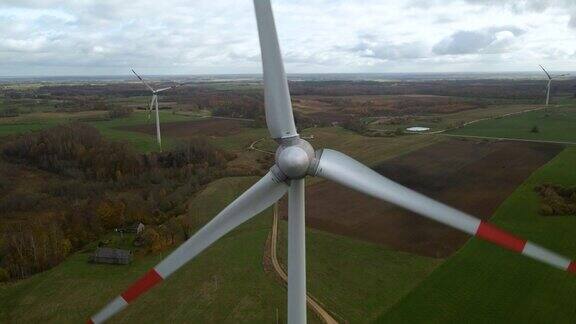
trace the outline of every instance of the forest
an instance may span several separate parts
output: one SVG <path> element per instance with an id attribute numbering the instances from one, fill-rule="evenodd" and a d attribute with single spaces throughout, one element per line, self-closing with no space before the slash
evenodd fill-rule
<path id="1" fill-rule="evenodd" d="M 70 253 L 97 239 L 103 234 L 117 228 L 137 222 L 142 222 L 150 225 L 139 239 L 144 249 L 155 250 L 166 247 L 188 236 L 194 225 L 184 223 L 176 217 L 186 212 L 188 199 L 206 184 L 227 174 L 227 164 L 234 156 L 212 146 L 202 139 L 189 140 L 172 150 L 161 153 L 140 154 L 124 143 L 110 141 L 102 137 L 96 129 L 85 124 L 75 123 L 57 126 L 43 131 L 14 136 L 6 140 L 2 148 L 2 167 L 0 171 L 0 230 L 0 279 L 14 279 L 26 277 L 54 266 L 60 262 Z M 25 179 L 15 179 L 14 174 L 18 165 L 24 165 L 28 169 L 26 176 L 41 175 L 42 180 L 36 188 L 26 185 Z"/>
<path id="2" fill-rule="evenodd" d="M 448 80 L 414 81 L 381 82 L 375 81 L 318 81 L 294 82 L 290 84 L 291 94 L 296 95 L 350 96 L 355 95 L 409 95 L 413 94 L 464 97 L 471 98 L 493 98 L 500 99 L 537 101 L 541 99 L 545 89 L 545 83 L 541 80 L 485 79 L 483 80 Z M 576 80 L 558 80 L 553 87 L 553 93 L 576 93 Z"/>

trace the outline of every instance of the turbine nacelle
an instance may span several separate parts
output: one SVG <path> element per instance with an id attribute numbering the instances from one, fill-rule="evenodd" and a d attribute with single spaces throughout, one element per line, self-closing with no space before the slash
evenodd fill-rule
<path id="1" fill-rule="evenodd" d="M 275 154 L 276 165 L 272 168 L 272 172 L 282 181 L 289 180 L 301 179 L 310 174 L 310 175 L 314 173 L 315 166 L 318 164 L 314 150 L 311 144 L 297 136 L 281 139 L 280 144 Z"/>

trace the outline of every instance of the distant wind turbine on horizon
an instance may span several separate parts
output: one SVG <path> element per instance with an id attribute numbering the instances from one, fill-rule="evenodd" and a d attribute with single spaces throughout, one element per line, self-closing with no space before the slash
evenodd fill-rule
<path id="1" fill-rule="evenodd" d="M 554 80 L 554 78 L 560 77 L 568 75 L 568 74 L 555 75 L 555 76 L 550 75 L 545 68 L 541 65 L 539 65 L 540 67 L 544 72 L 548 78 L 547 88 L 546 95 L 546 106 L 550 105 L 549 104 L 550 95 L 551 87 L 552 80 Z"/>
<path id="2" fill-rule="evenodd" d="M 136 76 L 152 93 L 152 98 L 148 110 L 148 121 L 151 117 L 151 111 L 155 108 L 156 126 L 156 131 L 157 141 L 159 146 L 159 150 L 162 151 L 162 146 L 160 125 L 159 116 L 158 94 L 161 92 L 172 89 L 175 89 L 191 82 L 178 83 L 172 86 L 163 88 L 155 89 L 146 82 L 141 76 L 136 73 L 134 69 L 131 70 Z"/>
<path id="3" fill-rule="evenodd" d="M 279 145 L 275 157 L 275 163 L 267 174 L 225 208 L 208 223 L 174 251 L 91 318 L 88 323 L 102 323 L 126 307 L 142 294 L 164 280 L 223 236 L 271 206 L 288 193 L 288 299 L 288 324 L 303 324 L 307 322 L 306 299 L 305 212 L 305 177 L 315 176 L 332 181 L 375 198 L 392 203 L 415 213 L 452 227 L 468 234 L 565 271 L 576 272 L 576 262 L 501 229 L 494 225 L 455 209 L 392 181 L 343 153 L 329 149 L 314 150 L 311 144 L 300 137 L 296 129 L 288 85 L 281 54 L 270 0 L 254 0 L 254 4 L 259 35 L 264 79 L 265 108 L 266 122 L 270 135 Z M 176 300 L 166 300 L 166 307 L 172 307 Z M 479 255 L 478 263 L 483 262 Z"/>

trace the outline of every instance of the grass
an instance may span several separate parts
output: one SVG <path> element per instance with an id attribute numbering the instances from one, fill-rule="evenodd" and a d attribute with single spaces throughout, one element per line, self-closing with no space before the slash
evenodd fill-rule
<path id="1" fill-rule="evenodd" d="M 223 322 L 246 323 L 270 323 L 276 321 L 276 312 L 278 308 L 281 321 L 285 321 L 285 289 L 263 270 L 262 263 L 264 245 L 270 229 L 271 214 L 268 210 L 230 233 L 163 283 L 143 296 L 114 319 L 112 323 L 153 323 L 166 322 L 219 323 Z M 27 279 L 0 287 L 0 322 L 21 322 L 76 323 L 84 321 L 122 291 L 133 281 L 164 257 L 167 253 L 137 258 L 130 266 L 97 265 L 87 263 L 88 254 L 77 253 L 55 268 Z M 236 196 L 254 182 L 256 178 L 227 178 L 214 182 L 191 202 L 197 212 L 193 216 L 203 223 L 212 217 Z"/>
<path id="2" fill-rule="evenodd" d="M 14 108 L 18 109 L 18 113 L 24 114 L 36 112 L 45 112 L 53 110 L 56 104 L 61 103 L 61 100 L 51 99 L 33 99 L 29 98 L 19 99 L 8 99 L 0 97 L 0 111 L 7 109 Z"/>
<path id="3" fill-rule="evenodd" d="M 307 290 L 325 306 L 328 311 L 333 311 L 336 319 L 352 323 L 370 323 L 381 313 L 393 305 L 417 285 L 443 261 L 441 260 L 396 251 L 378 245 L 308 228 L 306 237 L 307 241 Z M 281 221 L 279 228 L 279 260 L 286 270 L 287 258 L 287 225 L 286 221 Z"/>
<path id="4" fill-rule="evenodd" d="M 69 113 L 53 113 L 55 112 L 46 113 L 40 112 L 22 115 L 14 117 L 0 118 L 0 136 L 4 136 L 13 134 L 24 133 L 32 131 L 36 131 L 55 126 L 59 124 L 89 118 L 94 118 L 103 117 L 105 113 L 100 111 L 85 111 L 87 112 Z"/>
<path id="5" fill-rule="evenodd" d="M 442 265 L 426 280 L 391 309 L 379 318 L 380 323 L 412 323 L 416 322 L 437 323 L 576 323 L 576 301 L 573 297 L 576 290 L 576 278 L 572 275 L 473 238 L 454 256 Z M 492 219 L 494 223 L 519 235 L 572 258 L 576 257 L 576 218 L 567 216 L 543 217 L 538 214 L 539 199 L 533 188 L 541 183 L 551 183 L 572 186 L 576 183 L 576 173 L 573 168 L 576 163 L 576 147 L 569 147 L 537 171 L 518 188 L 498 209 Z"/>
<path id="6" fill-rule="evenodd" d="M 208 138 L 209 142 L 222 149 L 232 151 L 245 151 L 249 146 L 253 142 L 259 139 L 269 137 L 268 130 L 264 128 L 249 128 L 247 127 L 242 129 L 240 133 L 229 136 Z"/>
<path id="7" fill-rule="evenodd" d="M 145 111 L 137 111 L 128 117 L 109 120 L 97 121 L 89 122 L 89 124 L 95 127 L 100 131 L 102 135 L 112 140 L 129 142 L 134 148 L 141 152 L 158 151 L 158 146 L 155 135 L 149 135 L 144 133 L 122 130 L 122 127 L 137 125 L 148 123 Z M 177 114 L 173 114 L 169 111 L 160 111 L 160 119 L 161 123 L 165 123 L 192 120 L 196 119 L 196 117 Z M 163 148 L 168 149 L 178 143 L 178 139 L 170 138 L 165 136 L 162 138 Z M 154 116 L 152 116 L 150 123 L 154 123 Z"/>
<path id="8" fill-rule="evenodd" d="M 542 110 L 496 119 L 483 121 L 458 129 L 448 132 L 454 135 L 479 136 L 499 138 L 511 138 L 533 140 L 576 142 L 576 109 L 576 104 L 572 101 L 568 103 L 550 107 L 547 112 Z M 534 126 L 538 127 L 539 132 L 535 133 L 531 131 Z"/>

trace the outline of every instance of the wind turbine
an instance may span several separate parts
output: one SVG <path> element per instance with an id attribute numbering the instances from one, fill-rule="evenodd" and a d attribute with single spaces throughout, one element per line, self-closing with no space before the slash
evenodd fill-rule
<path id="1" fill-rule="evenodd" d="M 541 64 L 540 67 L 544 72 L 548 78 L 547 88 L 546 97 L 546 106 L 548 106 L 550 97 L 551 85 L 553 79 L 559 77 L 565 76 L 568 74 L 555 75 L 557 76 L 552 77 Z"/>
<path id="2" fill-rule="evenodd" d="M 145 80 L 132 69 L 132 71 L 136 76 L 152 93 L 152 98 L 149 106 L 148 113 L 148 120 L 150 120 L 151 111 L 155 108 L 156 122 L 156 130 L 157 140 L 159 147 L 160 151 L 162 151 L 161 133 L 160 128 L 159 116 L 158 97 L 159 93 L 167 90 L 174 89 L 191 82 L 179 83 L 172 86 L 163 88 L 155 89 L 148 84 Z"/>
<path id="3" fill-rule="evenodd" d="M 548 264 L 565 271 L 576 272 L 575 262 L 487 223 L 427 197 L 392 181 L 344 154 L 330 149 L 314 150 L 310 144 L 298 135 L 295 125 L 286 75 L 283 66 L 270 0 L 254 0 L 263 64 L 266 121 L 270 135 L 280 144 L 275 156 L 275 164 L 266 175 L 224 209 L 202 228 L 173 252 L 90 319 L 89 323 L 101 323 L 120 311 L 142 294 L 169 276 L 227 233 L 272 205 L 288 192 L 288 324 L 306 324 L 305 215 L 305 176 L 316 176 L 330 180 L 373 197 L 390 202 L 409 210 L 505 248 Z"/>

